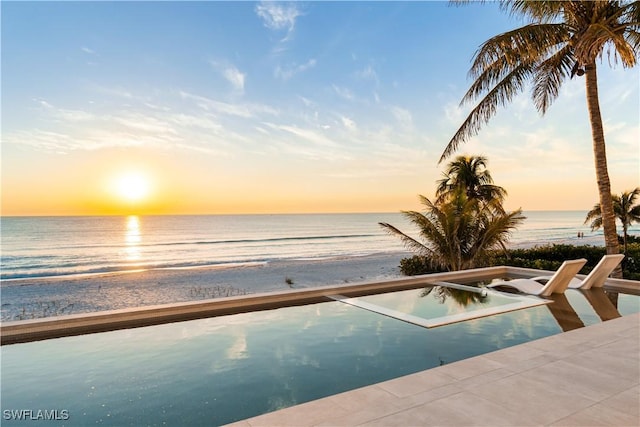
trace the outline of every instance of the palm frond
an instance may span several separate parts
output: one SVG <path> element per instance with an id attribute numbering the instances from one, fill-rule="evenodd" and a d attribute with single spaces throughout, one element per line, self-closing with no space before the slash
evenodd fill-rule
<path id="1" fill-rule="evenodd" d="M 586 29 L 576 41 L 574 48 L 574 54 L 577 60 L 582 64 L 586 64 L 605 55 L 608 57 L 610 63 L 616 64 L 619 59 L 625 67 L 634 67 L 636 60 L 635 51 L 625 38 L 624 29 L 616 31 L 603 23 L 595 23 L 588 26 Z"/>
<path id="2" fill-rule="evenodd" d="M 614 61 L 612 62 L 616 63 L 619 56 L 620 61 L 625 68 L 633 68 L 637 63 L 637 55 L 638 45 L 631 45 L 628 34 L 619 34 L 617 33 L 611 37 L 611 43 L 616 49 L 605 49 L 609 58 L 613 55 Z"/>
<path id="3" fill-rule="evenodd" d="M 409 236 L 390 224 L 380 223 L 388 232 L 401 238 L 405 246 L 425 256 L 433 265 L 448 270 L 458 270 L 475 267 L 486 258 L 489 250 L 500 248 L 505 248 L 511 231 L 524 220 L 520 210 L 508 213 L 476 198 L 468 197 L 465 191 L 459 190 L 452 193 L 440 204 L 432 203 L 427 197 L 419 196 L 425 208 L 425 212 L 403 211 L 403 215 L 418 229 L 419 239 Z"/>
<path id="4" fill-rule="evenodd" d="M 498 106 L 504 105 L 512 100 L 514 96 L 523 91 L 526 81 L 533 75 L 534 67 L 523 65 L 515 69 L 509 74 L 499 83 L 493 87 L 471 112 L 449 142 L 440 158 L 438 164 L 443 161 L 456 151 L 459 145 L 478 133 L 484 123 L 493 117 L 497 111 Z"/>
<path id="5" fill-rule="evenodd" d="M 634 1 L 622 7 L 621 7 L 619 20 L 618 21 L 619 25 L 626 27 L 629 30 L 637 32 L 640 28 L 640 1 Z"/>
<path id="6" fill-rule="evenodd" d="M 535 74 L 533 93 L 533 98 L 536 108 L 544 114 L 552 103 L 559 95 L 560 88 L 565 79 L 573 73 L 574 66 L 576 62 L 572 54 L 572 50 L 571 46 L 567 44 L 553 55 L 540 64 Z"/>
<path id="7" fill-rule="evenodd" d="M 601 207 L 599 203 L 596 203 L 593 207 L 587 214 L 585 219 L 584 224 L 591 222 L 590 226 L 592 231 L 596 230 L 602 226 L 602 218 Z"/>
<path id="8" fill-rule="evenodd" d="M 559 50 L 557 46 L 567 44 L 571 34 L 566 24 L 554 23 L 552 24 L 530 24 L 495 36 L 484 42 L 475 54 L 469 73 L 470 77 L 479 80 L 483 80 L 489 86 L 501 80 L 508 73 L 520 65 L 538 63 L 552 52 Z"/>
<path id="9" fill-rule="evenodd" d="M 392 225 L 384 222 L 380 222 L 379 225 L 383 227 L 387 232 L 400 238 L 403 243 L 407 249 L 414 251 L 420 254 L 426 255 L 432 252 L 425 245 L 404 233 L 400 230 Z"/>
<path id="10" fill-rule="evenodd" d="M 556 0 L 546 1 L 542 0 L 538 1 L 518 0 L 501 0 L 500 5 L 502 9 L 508 11 L 513 16 L 527 16 L 538 22 L 551 22 L 561 17 L 563 12 L 563 7 L 562 2 Z"/>
<path id="11" fill-rule="evenodd" d="M 629 212 L 629 216 L 632 221 L 638 223 L 640 223 L 640 205 L 635 205 Z"/>
<path id="12" fill-rule="evenodd" d="M 640 222 L 640 205 L 635 205 L 636 199 L 640 197 L 640 187 L 637 187 L 630 191 L 625 191 L 619 195 L 613 193 L 612 197 L 613 209 L 616 217 L 622 224 L 626 235 L 626 228 L 634 222 Z M 599 229 L 603 226 L 602 210 L 598 202 L 587 214 L 584 223 L 586 224 L 590 222 L 590 226 L 592 231 Z"/>
<path id="13" fill-rule="evenodd" d="M 620 205 L 618 215 L 624 225 L 630 225 L 635 222 L 640 222 L 640 205 L 635 205 L 636 201 L 636 198 L 640 197 L 640 186 L 631 191 L 626 191 L 621 194 L 619 203 Z M 616 208 L 614 200 L 614 211 Z"/>
<path id="14" fill-rule="evenodd" d="M 461 105 L 476 103 L 448 143 L 439 160 L 439 164 L 455 152 L 460 145 L 478 133 L 483 125 L 496 114 L 498 106 L 508 104 L 533 77 L 533 99 L 536 107 L 543 115 L 558 96 L 561 86 L 568 76 L 600 59 L 608 58 L 610 63 L 621 62 L 624 67 L 635 67 L 640 51 L 640 2 L 606 1 L 555 1 L 501 0 L 499 6 L 513 14 L 530 19 L 531 23 L 522 27 L 493 37 L 481 45 L 475 54 L 469 74 L 474 81 L 461 100 Z"/>
<path id="15" fill-rule="evenodd" d="M 631 48 L 635 51 L 637 55 L 640 50 L 640 32 L 633 30 L 628 29 L 626 33 L 626 39 L 629 44 L 630 44 Z"/>
<path id="16" fill-rule="evenodd" d="M 428 245 L 423 244 L 424 249 L 420 252 L 434 259 L 442 258 L 443 253 L 447 252 L 448 244 L 446 230 L 442 227 L 441 218 L 441 211 L 436 208 L 431 210 L 427 214 L 423 214 L 413 211 L 402 211 L 403 215 L 415 225 L 419 231 L 420 236 Z"/>

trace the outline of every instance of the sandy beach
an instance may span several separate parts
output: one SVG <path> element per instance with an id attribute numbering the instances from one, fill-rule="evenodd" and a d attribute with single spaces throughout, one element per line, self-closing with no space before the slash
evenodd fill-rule
<path id="1" fill-rule="evenodd" d="M 324 285 L 378 281 L 402 277 L 399 268 L 400 259 L 413 255 L 408 252 L 391 252 L 372 255 L 322 259 L 275 261 L 246 266 L 215 268 L 161 269 L 116 274 L 11 280 L 1 282 L 2 322 L 52 316 L 199 300 L 296 288 L 306 288 Z M 570 238 L 552 242 L 556 244 L 602 245 L 602 238 L 593 237 L 584 239 Z M 526 244 L 512 245 L 512 249 L 545 245 L 545 242 L 530 242 Z"/>
<path id="2" fill-rule="evenodd" d="M 355 283 L 382 280 L 401 276 L 398 266 L 401 259 L 410 254 L 405 251 L 365 256 L 318 260 L 278 261 L 256 265 L 225 268 L 167 269 L 105 275 L 14 280 L 2 282 L 2 321 L 21 320 L 31 318 L 161 304 L 297 288 L 305 288 L 330 284 Z"/>

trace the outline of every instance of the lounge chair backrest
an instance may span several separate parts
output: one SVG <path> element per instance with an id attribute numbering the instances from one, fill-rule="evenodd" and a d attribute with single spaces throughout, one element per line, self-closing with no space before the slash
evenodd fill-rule
<path id="1" fill-rule="evenodd" d="M 586 259 L 573 260 L 565 261 L 546 284 L 539 295 L 548 296 L 554 293 L 564 293 L 568 286 L 571 280 L 580 270 L 586 263 Z"/>
<path id="2" fill-rule="evenodd" d="M 625 255 L 623 254 L 615 254 L 613 255 L 605 255 L 596 266 L 583 281 L 582 284 L 581 289 L 587 289 L 601 287 L 603 286 L 607 278 L 623 259 Z"/>

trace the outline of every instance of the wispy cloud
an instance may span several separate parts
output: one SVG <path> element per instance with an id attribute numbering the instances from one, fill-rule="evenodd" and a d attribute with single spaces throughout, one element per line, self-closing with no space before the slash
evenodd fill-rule
<path id="1" fill-rule="evenodd" d="M 90 85 L 90 88 L 99 94 L 106 95 L 119 98 L 131 99 L 135 99 L 134 95 L 128 90 L 121 87 L 110 87 L 98 85 L 92 84 L 94 85 Z"/>
<path id="2" fill-rule="evenodd" d="M 262 122 L 262 133 L 268 136 L 268 145 L 272 151 L 280 156 L 292 156 L 295 158 L 317 161 L 337 162 L 351 159 L 351 155 L 349 147 L 343 144 L 343 140 L 336 138 L 325 129 L 324 130 L 320 127 L 305 127 L 293 124 L 281 124 L 269 122 Z"/>
<path id="3" fill-rule="evenodd" d="M 277 66 L 274 73 L 276 77 L 280 78 L 285 81 L 291 78 L 296 75 L 312 68 L 316 66 L 317 60 L 312 58 L 303 64 L 294 64 L 283 67 Z"/>
<path id="4" fill-rule="evenodd" d="M 391 112 L 395 118 L 403 127 L 408 128 L 413 127 L 413 120 L 411 112 L 409 110 L 399 107 L 395 106 L 391 106 L 390 109 Z"/>
<path id="5" fill-rule="evenodd" d="M 241 91 L 244 91 L 245 74 L 241 73 L 236 67 L 232 67 L 224 70 L 223 73 L 224 77 L 237 89 Z"/>
<path id="6" fill-rule="evenodd" d="M 180 91 L 180 95 L 183 99 L 195 101 L 196 105 L 203 110 L 228 115 L 248 118 L 253 117 L 253 113 L 249 109 L 242 105 L 232 104 L 215 100 L 199 95 L 188 93 L 190 92 Z"/>
<path id="7" fill-rule="evenodd" d="M 95 105 L 89 104 L 89 110 L 62 108 L 42 99 L 34 99 L 36 115 L 32 129 L 3 130 L 3 143 L 33 146 L 37 150 L 61 153 L 101 149 L 111 147 L 145 146 L 161 150 L 188 150 L 206 153 L 214 153 L 218 156 L 232 156 L 245 147 L 253 147 L 255 140 L 245 131 L 252 121 L 259 120 L 264 116 L 277 116 L 278 111 L 266 105 L 254 104 L 230 104 L 184 92 L 165 92 L 160 99 L 153 99 L 149 103 L 146 98 L 133 95 L 115 104 L 108 110 L 94 111 Z M 178 113 L 167 105 L 175 105 L 176 99 L 182 104 Z"/>
<path id="8" fill-rule="evenodd" d="M 260 17 L 267 28 L 278 31 L 286 30 L 287 34 L 282 41 L 288 40 L 291 36 L 295 28 L 297 18 L 303 14 L 296 3 L 290 2 L 285 3 L 270 1 L 262 1 L 256 5 L 255 12 Z"/>
<path id="9" fill-rule="evenodd" d="M 450 123 L 458 126 L 462 124 L 464 111 L 462 107 L 458 103 L 454 102 L 450 102 L 443 105 L 444 115 Z"/>
<path id="10" fill-rule="evenodd" d="M 373 85 L 373 90 L 372 95 L 373 99 L 376 104 L 380 104 L 381 102 L 380 96 L 378 92 L 380 85 L 380 79 L 376 71 L 372 65 L 367 65 L 364 69 L 359 70 L 354 73 L 355 78 L 360 81 L 369 83 L 370 81 Z"/>
<path id="11" fill-rule="evenodd" d="M 311 100 L 307 98 L 302 96 L 298 96 L 298 97 L 303 103 L 306 107 L 314 107 L 315 105 L 315 103 Z"/>
<path id="12" fill-rule="evenodd" d="M 280 125 L 266 122 L 264 125 L 269 127 L 275 129 L 287 132 L 295 136 L 303 139 L 316 145 L 327 147 L 336 147 L 339 145 L 331 139 L 315 131 L 310 129 L 306 129 L 295 126 L 287 125 Z"/>
<path id="13" fill-rule="evenodd" d="M 374 68 L 370 65 L 368 65 L 368 66 L 361 70 L 359 70 L 355 72 L 355 76 L 359 79 L 367 81 L 371 81 L 375 83 L 377 86 L 379 83 L 379 78 L 377 73 Z"/>
<path id="14" fill-rule="evenodd" d="M 43 151 L 51 151 L 61 153 L 65 153 L 69 151 L 85 148 L 77 139 L 67 134 L 60 132 L 56 132 L 38 129 L 30 130 L 19 130 L 3 136 L 3 143 L 28 145 Z"/>
<path id="15" fill-rule="evenodd" d="M 278 110 L 267 105 L 257 104 L 233 104 L 215 100 L 202 96 L 183 91 L 180 91 L 179 94 L 183 99 L 195 101 L 198 107 L 204 110 L 222 114 L 247 118 L 252 118 L 259 114 L 279 115 Z"/>
<path id="16" fill-rule="evenodd" d="M 175 114 L 170 117 L 171 121 L 180 127 L 194 127 L 217 132 L 223 129 L 223 125 L 216 121 L 214 117 L 205 115 L 203 116 L 199 116 L 181 113 Z"/>
<path id="17" fill-rule="evenodd" d="M 355 100 L 355 96 L 353 92 L 350 89 L 334 85 L 332 86 L 337 95 L 344 99 L 349 101 L 353 101 Z"/>
<path id="18" fill-rule="evenodd" d="M 81 50 L 86 53 L 91 55 L 95 55 L 98 53 L 92 49 L 85 46 L 84 46 L 80 48 L 82 49 Z"/>
<path id="19" fill-rule="evenodd" d="M 47 109 L 52 109 L 53 107 L 50 103 L 45 100 L 41 99 L 35 98 L 32 100 L 34 101 L 41 106 Z"/>
<path id="20" fill-rule="evenodd" d="M 234 89 L 241 93 L 245 92 L 244 91 L 246 74 L 241 72 L 238 68 L 233 65 L 226 62 L 210 61 L 210 65 L 217 71 L 232 85 Z"/>
<path id="21" fill-rule="evenodd" d="M 50 116 L 56 120 L 59 120 L 72 122 L 89 121 L 95 119 L 94 115 L 88 112 L 81 110 L 65 109 L 61 108 L 57 108 L 45 100 L 39 99 L 33 100 L 38 103 Z"/>
<path id="22" fill-rule="evenodd" d="M 399 144 L 387 143 L 375 144 L 375 149 L 370 151 L 367 164 L 363 166 L 360 162 L 342 170 L 329 173 L 327 176 L 334 178 L 351 179 L 378 179 L 384 177 L 401 177 L 416 176 L 417 174 L 424 173 L 424 165 L 429 163 L 429 157 L 426 150 L 413 148 Z"/>
<path id="23" fill-rule="evenodd" d="M 486 129 L 471 141 L 461 152 L 469 152 L 490 154 L 492 170 L 500 171 L 504 174 L 527 175 L 534 176 L 541 171 L 540 165 L 544 165 L 544 175 L 555 174 L 562 176 L 568 172 L 576 176 L 590 173 L 592 166 L 589 150 L 577 150 L 573 140 L 576 135 L 559 135 L 555 130 L 553 125 L 549 125 L 523 130 L 514 130 L 507 126 L 494 125 Z M 535 161 L 522 163 L 519 159 L 535 159 Z M 503 147 L 509 147 L 508 151 Z M 512 143 L 517 140 L 517 144 Z"/>
<path id="24" fill-rule="evenodd" d="M 112 121 L 121 125 L 135 132 L 138 131 L 145 133 L 158 135 L 177 134 L 176 130 L 165 120 L 151 115 L 131 112 L 130 112 L 123 116 L 113 116 Z"/>
<path id="25" fill-rule="evenodd" d="M 350 131 L 354 132 L 358 130 L 357 123 L 356 125 L 355 121 L 347 117 L 343 116 L 342 115 L 341 119 L 343 126 Z"/>

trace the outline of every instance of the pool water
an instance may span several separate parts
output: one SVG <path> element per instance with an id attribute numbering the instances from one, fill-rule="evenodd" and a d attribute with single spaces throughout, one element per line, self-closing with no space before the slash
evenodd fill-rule
<path id="1" fill-rule="evenodd" d="M 341 295 L 335 295 L 329 296 L 338 301 L 427 328 L 437 327 L 478 318 L 550 303 L 552 301 L 525 295 L 516 295 L 503 293 L 477 286 L 462 285 L 448 282 L 436 282 L 445 286 L 430 285 L 420 289 L 384 293 L 357 298 L 348 298 Z M 454 304 L 445 304 L 447 299 L 453 300 Z"/>
<path id="2" fill-rule="evenodd" d="M 69 420 L 57 421 L 58 425 L 83 426 L 96 424 L 125 426 L 162 425 L 220 425 L 452 362 L 601 321 L 603 314 L 580 291 L 568 291 L 563 298 L 553 303 L 429 329 L 336 301 L 140 328 L 12 345 L 2 347 L 2 425 L 31 425 L 29 421 L 7 420 L 5 410 L 67 410 Z M 484 298 L 467 295 L 452 296 L 451 291 L 435 289 L 418 291 L 414 305 L 430 304 L 446 314 L 493 303 L 500 298 L 491 294 Z M 640 311 L 640 299 L 636 296 L 619 294 L 614 312 L 623 315 Z M 399 301 L 398 293 L 365 297 L 380 303 L 383 299 Z M 611 316 L 610 307 L 596 296 Z"/>

